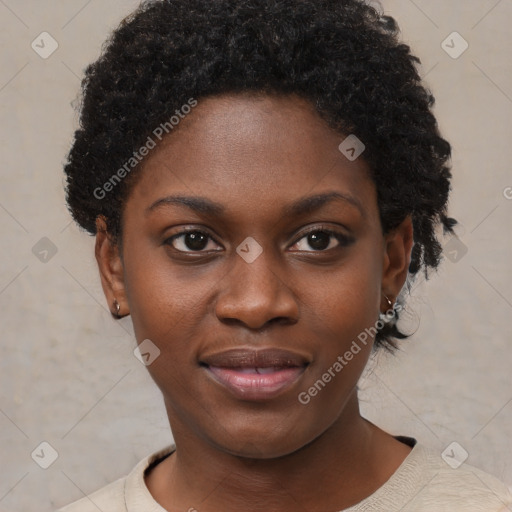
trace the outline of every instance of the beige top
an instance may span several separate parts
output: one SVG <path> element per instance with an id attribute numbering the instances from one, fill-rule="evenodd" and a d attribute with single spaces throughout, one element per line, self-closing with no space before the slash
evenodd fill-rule
<path id="1" fill-rule="evenodd" d="M 409 439 L 414 446 L 410 453 L 387 482 L 371 495 L 343 512 L 502 512 L 512 512 L 512 493 L 506 485 L 493 476 L 465 463 L 455 469 L 448 465 L 438 453 L 418 443 L 413 439 L 398 436 L 401 440 Z M 146 468 L 175 450 L 175 446 L 171 445 L 148 456 L 139 462 L 130 473 L 97 491 L 57 511 L 58 512 L 112 512 L 167 512 L 164 508 L 156 502 L 145 484 L 144 475 Z"/>

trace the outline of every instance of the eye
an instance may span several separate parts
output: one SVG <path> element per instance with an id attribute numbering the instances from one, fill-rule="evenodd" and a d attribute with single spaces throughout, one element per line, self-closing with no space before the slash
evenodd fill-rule
<path id="1" fill-rule="evenodd" d="M 353 239 L 340 232 L 326 228 L 317 227 L 305 233 L 293 246 L 300 245 L 302 240 L 307 240 L 303 245 L 309 245 L 312 249 L 312 251 L 306 247 L 301 248 L 299 247 L 299 251 L 314 252 L 322 252 L 339 247 L 346 247 L 352 243 Z M 186 253 L 203 252 L 216 251 L 216 249 L 211 247 L 208 250 L 208 241 L 214 242 L 213 238 L 207 233 L 198 229 L 189 229 L 176 234 L 167 239 L 164 243 L 173 247 L 176 251 Z"/>
<path id="2" fill-rule="evenodd" d="M 212 237 L 205 232 L 197 229 L 190 229 L 179 233 L 168 238 L 164 243 L 171 246 L 179 252 L 209 252 L 204 250 L 208 245 L 209 240 L 213 241 Z"/>
<path id="3" fill-rule="evenodd" d="M 293 245 L 300 245 L 301 240 L 307 240 L 303 245 L 304 246 L 308 245 L 313 248 L 313 251 L 309 250 L 305 246 L 302 250 L 309 252 L 324 252 L 330 249 L 349 246 L 354 240 L 340 232 L 339 232 L 326 228 L 318 228 L 318 227 L 309 231 L 305 234 Z M 337 244 L 336 246 L 335 240 Z"/>

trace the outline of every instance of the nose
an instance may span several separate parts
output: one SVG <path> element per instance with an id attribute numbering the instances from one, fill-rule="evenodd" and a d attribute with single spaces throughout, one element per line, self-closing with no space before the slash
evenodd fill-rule
<path id="1" fill-rule="evenodd" d="M 250 264 L 237 254 L 233 254 L 233 261 L 232 266 L 220 283 L 222 290 L 218 296 L 215 308 L 218 319 L 225 323 L 240 323 L 253 330 L 260 330 L 270 323 L 293 324 L 297 322 L 300 310 L 298 300 L 289 282 L 283 272 L 282 267 L 278 270 L 277 265 L 273 265 L 269 254 L 264 251 Z"/>

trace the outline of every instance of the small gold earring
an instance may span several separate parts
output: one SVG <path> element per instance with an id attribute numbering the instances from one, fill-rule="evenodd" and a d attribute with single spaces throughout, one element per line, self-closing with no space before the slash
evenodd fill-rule
<path id="1" fill-rule="evenodd" d="M 393 302 L 386 296 L 388 295 L 383 294 L 385 299 L 386 299 L 388 303 L 388 307 L 391 308 L 393 307 Z"/>
<path id="2" fill-rule="evenodd" d="M 120 313 L 120 305 L 117 300 L 118 299 L 114 299 L 114 307 L 116 311 L 115 310 L 114 316 L 117 318 L 121 318 Z"/>
<path id="3" fill-rule="evenodd" d="M 383 312 L 379 312 L 379 319 L 383 324 L 383 325 L 387 323 L 393 318 L 395 314 L 393 306 L 393 302 L 384 294 L 383 295 L 384 297 L 388 303 L 388 307 L 387 311 Z M 393 311 L 393 315 L 391 318 L 387 315 L 392 309 Z"/>

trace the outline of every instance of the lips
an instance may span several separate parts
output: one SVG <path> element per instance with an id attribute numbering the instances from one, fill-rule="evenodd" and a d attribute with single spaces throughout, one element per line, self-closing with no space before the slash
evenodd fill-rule
<path id="1" fill-rule="evenodd" d="M 199 362 L 205 369 L 209 377 L 239 398 L 250 400 L 268 400 L 282 394 L 296 383 L 310 362 L 307 357 L 291 351 L 279 349 L 262 349 L 258 350 L 240 349 L 232 349 L 225 351 L 203 356 Z"/>

